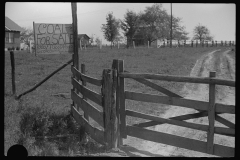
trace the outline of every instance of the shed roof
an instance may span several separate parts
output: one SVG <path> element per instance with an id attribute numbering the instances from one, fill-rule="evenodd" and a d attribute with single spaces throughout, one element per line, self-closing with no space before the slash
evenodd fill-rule
<path id="1" fill-rule="evenodd" d="M 88 36 L 86 35 L 88 34 L 78 34 L 78 38 L 80 38 L 80 39 L 85 36 L 86 37 L 89 39 L 92 39 Z"/>
<path id="2" fill-rule="evenodd" d="M 13 31 L 20 31 L 20 32 L 24 30 L 17 24 L 9 18 L 5 16 L 5 32 L 6 30 Z"/>

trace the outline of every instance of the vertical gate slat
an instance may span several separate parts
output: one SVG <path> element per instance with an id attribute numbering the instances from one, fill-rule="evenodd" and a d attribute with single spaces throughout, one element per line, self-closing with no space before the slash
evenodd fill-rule
<path id="1" fill-rule="evenodd" d="M 123 77 L 119 77 L 120 85 L 119 83 L 120 87 L 119 90 L 120 94 L 119 92 L 120 100 L 120 122 L 121 120 L 120 128 L 121 138 L 127 138 L 126 129 L 126 119 L 125 104 L 125 96 L 124 91 L 125 81 Z M 119 60 L 119 71 L 120 73 L 124 71 L 124 62 L 123 60 Z"/>
<path id="2" fill-rule="evenodd" d="M 207 136 L 207 151 L 209 154 L 213 154 L 214 148 L 213 150 L 214 144 L 214 131 L 215 115 L 215 84 L 209 84 L 209 101 L 208 114 L 209 124 L 209 128 Z M 211 78 L 215 78 L 216 74 L 216 72 L 210 72 L 209 77 Z"/>

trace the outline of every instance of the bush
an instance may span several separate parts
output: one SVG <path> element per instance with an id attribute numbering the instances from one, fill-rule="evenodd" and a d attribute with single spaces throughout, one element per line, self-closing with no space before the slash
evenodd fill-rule
<path id="1" fill-rule="evenodd" d="M 20 47 L 16 47 L 16 50 L 20 50 Z"/>

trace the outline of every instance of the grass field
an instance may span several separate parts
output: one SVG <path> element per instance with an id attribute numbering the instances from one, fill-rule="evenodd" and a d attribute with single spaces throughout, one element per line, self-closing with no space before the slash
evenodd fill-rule
<path id="1" fill-rule="evenodd" d="M 72 155 L 81 149 L 84 150 L 79 143 L 79 139 L 69 138 L 64 141 L 56 140 L 50 141 L 43 140 L 40 148 L 36 141 L 36 136 L 53 136 L 59 134 L 77 134 L 81 129 L 69 116 L 70 105 L 72 101 L 70 97 L 70 90 L 72 89 L 71 80 L 71 75 L 70 65 L 66 67 L 56 74 L 34 91 L 24 96 L 17 102 L 11 95 L 11 73 L 10 56 L 9 52 L 5 52 L 4 99 L 4 143 L 5 155 L 10 146 L 20 142 L 29 148 L 35 148 L 35 150 L 32 149 L 29 155 Z M 197 59 L 204 54 L 221 47 L 207 47 L 203 48 L 162 48 L 158 49 L 154 48 L 147 49 L 143 48 L 129 49 L 104 49 L 100 50 L 96 49 L 88 49 L 79 52 L 79 62 L 85 64 L 86 68 L 86 74 L 96 78 L 101 78 L 103 69 L 111 68 L 113 59 L 120 59 L 124 60 L 125 70 L 136 73 L 149 73 L 188 76 Z M 15 53 L 15 67 L 16 91 L 18 95 L 31 88 L 60 66 L 72 58 L 72 54 L 48 55 L 36 55 L 21 51 Z M 126 107 L 134 110 L 157 115 L 164 113 L 169 108 L 165 107 L 159 108 L 157 104 L 152 104 L 141 102 L 135 102 L 130 100 L 126 102 Z M 126 79 L 125 84 L 126 90 L 156 94 L 161 94 L 133 80 Z M 165 82 L 153 81 L 156 83 L 179 94 L 184 84 L 184 83 Z M 139 119 L 127 118 L 127 124 L 138 123 Z M 100 93 L 100 88 L 88 84 L 87 87 Z M 86 152 L 78 152 L 83 155 Z M 35 128 L 30 126 L 35 124 Z M 36 118 L 38 114 L 40 119 Z M 42 129 L 42 131 L 35 132 Z"/>

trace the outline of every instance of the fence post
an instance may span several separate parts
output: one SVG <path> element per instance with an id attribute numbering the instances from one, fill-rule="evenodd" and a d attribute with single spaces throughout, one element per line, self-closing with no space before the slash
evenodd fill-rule
<path id="1" fill-rule="evenodd" d="M 186 45 L 186 40 L 184 40 L 184 48 Z"/>
<path id="2" fill-rule="evenodd" d="M 223 46 L 223 41 L 221 41 L 221 46 Z"/>
<path id="3" fill-rule="evenodd" d="M 15 97 L 16 92 L 15 81 L 15 64 L 14 53 L 11 49 L 10 54 L 11 68 L 12 82 L 12 92 Z"/>
<path id="4" fill-rule="evenodd" d="M 213 154 L 214 148 L 213 149 L 214 145 L 214 131 L 215 115 L 215 84 L 209 84 L 209 100 L 208 113 L 209 127 L 207 135 L 207 153 L 212 154 Z M 209 77 L 211 78 L 209 79 L 214 78 L 216 77 L 216 72 L 210 72 Z"/>
<path id="5" fill-rule="evenodd" d="M 163 47 L 165 47 L 165 41 L 163 41 Z"/>
<path id="6" fill-rule="evenodd" d="M 119 97 L 120 113 L 120 129 L 121 141 L 123 141 L 122 138 L 127 138 L 126 129 L 126 119 L 125 102 L 124 91 L 125 83 L 125 79 L 123 77 L 119 77 Z M 124 71 L 124 60 L 119 60 L 119 73 L 125 72 Z"/>
<path id="7" fill-rule="evenodd" d="M 215 41 L 216 46 L 217 48 L 217 41 Z"/>
<path id="8" fill-rule="evenodd" d="M 108 150 L 112 148 L 116 148 L 118 144 L 118 138 L 117 134 L 118 128 L 118 120 L 116 114 L 116 86 L 114 86 L 114 82 L 113 80 L 116 72 L 110 69 L 105 69 L 104 68 L 102 78 L 103 76 L 103 84 L 102 89 L 103 101 L 104 129 L 104 138 L 107 145 L 106 148 Z"/>
<path id="9" fill-rule="evenodd" d="M 231 46 L 231 41 L 229 41 L 229 46 Z"/>
<path id="10" fill-rule="evenodd" d="M 135 41 L 133 41 L 133 46 L 135 50 Z"/>
<path id="11" fill-rule="evenodd" d="M 227 41 L 225 41 L 225 48 L 227 45 Z"/>
<path id="12" fill-rule="evenodd" d="M 118 129 L 117 133 L 118 137 L 118 146 L 123 144 L 123 140 L 120 132 L 121 131 L 120 126 L 120 115 L 121 117 L 120 112 L 120 89 L 119 76 L 118 78 L 119 72 L 119 61 L 116 59 L 114 59 L 112 65 L 112 69 L 115 70 L 116 70 L 116 81 L 115 79 L 116 85 L 116 115 L 119 123 L 118 124 Z"/>
<path id="13" fill-rule="evenodd" d="M 196 42 L 196 48 L 198 44 L 198 43 L 197 39 Z"/>
<path id="14" fill-rule="evenodd" d="M 193 47 L 193 41 L 191 41 L 191 47 Z"/>
<path id="15" fill-rule="evenodd" d="M 149 47 L 149 40 L 148 42 L 148 49 Z"/>
<path id="16" fill-rule="evenodd" d="M 208 48 L 208 41 L 206 41 L 206 44 Z"/>

